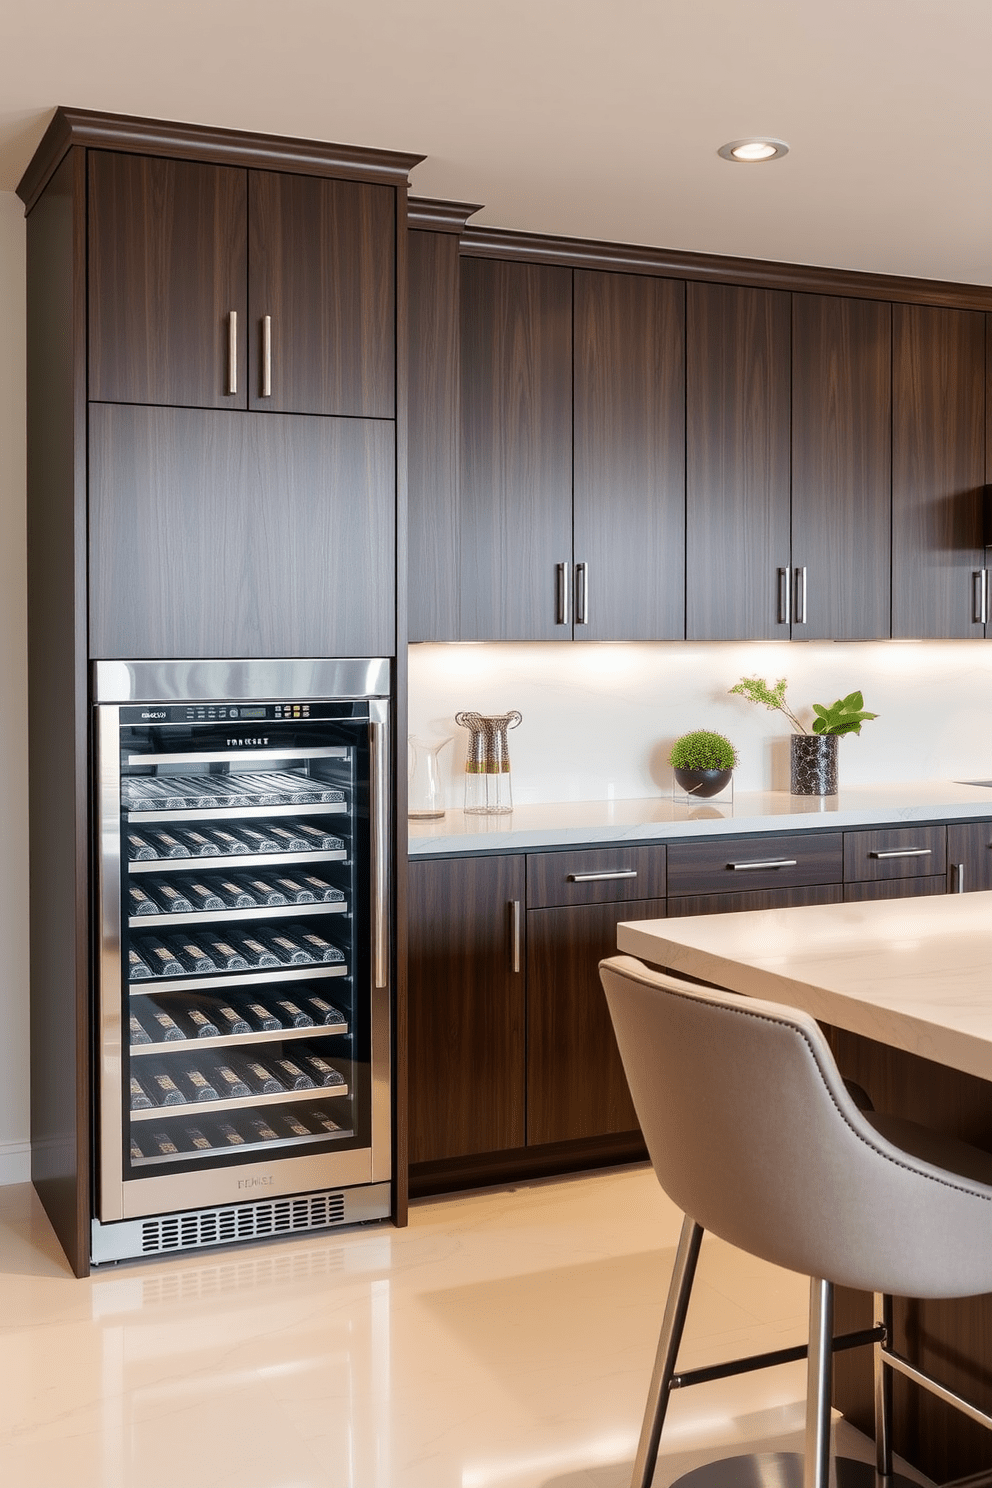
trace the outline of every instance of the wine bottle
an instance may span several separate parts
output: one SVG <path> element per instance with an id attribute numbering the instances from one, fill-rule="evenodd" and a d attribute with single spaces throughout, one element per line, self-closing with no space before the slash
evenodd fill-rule
<path id="1" fill-rule="evenodd" d="M 171 950 L 158 938 L 146 935 L 138 943 L 138 948 L 141 958 L 147 961 L 157 976 L 183 976 L 183 967 Z"/>
<path id="2" fill-rule="evenodd" d="M 220 1030 L 218 1026 L 203 1009 L 193 1004 L 184 1007 L 179 1015 L 185 1024 L 189 1035 L 199 1039 L 220 1037 Z"/>
<path id="3" fill-rule="evenodd" d="M 345 1015 L 319 995 L 310 993 L 306 1000 L 316 1022 L 324 1026 L 339 1025 L 346 1027 Z"/>
<path id="4" fill-rule="evenodd" d="M 213 960 L 191 936 L 173 935 L 166 938 L 167 942 L 186 972 L 194 974 L 214 973 L 218 968 Z"/>
<path id="5" fill-rule="evenodd" d="M 246 874 L 232 875 L 254 899 L 257 904 L 269 907 L 284 906 L 287 902 L 286 896 L 268 880 Z"/>
<path id="6" fill-rule="evenodd" d="M 132 1164 L 144 1160 L 145 1154 L 136 1139 L 132 1136 L 130 1140 L 130 1157 Z"/>
<path id="7" fill-rule="evenodd" d="M 145 837 L 133 832 L 128 832 L 126 836 L 127 850 L 129 861 L 142 861 L 155 860 L 158 856 L 153 846 Z"/>
<path id="8" fill-rule="evenodd" d="M 319 1108 L 310 1108 L 303 1112 L 307 1119 L 312 1122 L 315 1130 L 321 1130 L 329 1133 L 340 1132 L 343 1128 L 324 1111 Z"/>
<path id="9" fill-rule="evenodd" d="M 280 844 L 268 828 L 263 830 L 242 823 L 239 828 L 240 834 L 254 853 L 268 853 L 280 851 Z"/>
<path id="10" fill-rule="evenodd" d="M 278 1134 L 264 1117 L 250 1117 L 246 1123 L 248 1129 L 256 1141 L 266 1142 L 278 1140 Z"/>
<path id="11" fill-rule="evenodd" d="M 152 1003 L 147 1003 L 143 1009 L 154 1034 L 155 1041 L 165 1041 L 176 1042 L 185 1039 L 182 1031 L 168 1012 Z"/>
<path id="12" fill-rule="evenodd" d="M 137 1077 L 132 1075 L 130 1079 L 130 1107 L 132 1111 L 151 1108 L 155 1104 L 151 1098 L 145 1091 Z"/>
<path id="13" fill-rule="evenodd" d="M 179 1151 L 171 1135 L 166 1132 L 159 1131 L 150 1133 L 150 1140 L 156 1155 L 164 1157 L 179 1155 Z"/>
<path id="14" fill-rule="evenodd" d="M 142 1025 L 136 1015 L 131 1013 L 129 1019 L 130 1046 L 147 1044 L 152 1042 L 151 1036 Z"/>
<path id="15" fill-rule="evenodd" d="M 345 1083 L 343 1076 L 319 1054 L 310 1049 L 301 1049 L 296 1051 L 301 1063 L 304 1067 L 313 1077 L 317 1085 L 325 1088 L 341 1085 Z"/>
<path id="16" fill-rule="evenodd" d="M 248 962 L 230 941 L 215 932 L 209 931 L 197 932 L 196 941 L 211 958 L 218 969 L 226 971 L 244 970 L 248 969 Z"/>
<path id="17" fill-rule="evenodd" d="M 128 955 L 128 975 L 130 981 L 142 980 L 152 977 L 152 972 L 149 966 L 134 948 L 129 948 Z"/>
<path id="18" fill-rule="evenodd" d="M 332 945 L 317 932 L 301 925 L 294 924 L 287 927 L 286 933 L 299 942 L 310 951 L 313 959 L 323 962 L 343 962 L 345 958 L 343 952 Z"/>
<path id="19" fill-rule="evenodd" d="M 173 834 L 164 830 L 155 830 L 143 829 L 146 837 L 156 849 L 155 856 L 167 859 L 189 857 L 190 853 L 188 847 Z"/>
<path id="20" fill-rule="evenodd" d="M 207 829 L 217 846 L 220 853 L 228 855 L 245 855 L 248 851 L 247 845 L 240 837 L 226 827 L 211 827 Z"/>
<path id="21" fill-rule="evenodd" d="M 246 1098 L 252 1094 L 251 1088 L 239 1074 L 227 1063 L 221 1063 L 211 1068 L 211 1075 L 224 1099 Z"/>
<path id="22" fill-rule="evenodd" d="M 137 885 L 129 885 L 128 889 L 129 911 L 129 916 L 155 915 L 163 912 L 158 904 L 147 894 L 143 888 Z"/>
<path id="23" fill-rule="evenodd" d="M 342 902 L 345 898 L 345 894 L 339 889 L 334 887 L 318 876 L 310 874 L 302 874 L 302 881 L 307 888 L 311 890 L 317 902 Z"/>
<path id="24" fill-rule="evenodd" d="M 170 1074 L 164 1069 L 152 1067 L 142 1070 L 141 1082 L 145 1088 L 153 1097 L 156 1105 L 167 1106 L 186 1104 L 186 1098 Z"/>
<path id="25" fill-rule="evenodd" d="M 224 906 L 231 908 L 256 908 L 256 901 L 252 894 L 248 892 L 241 882 L 232 878 L 219 878 L 214 881 L 213 887 L 216 893 L 221 899 Z"/>
<path id="26" fill-rule="evenodd" d="M 154 880 L 151 886 L 156 897 L 164 912 L 189 914 L 193 912 L 193 906 L 191 902 L 174 882 L 163 880 Z"/>
<path id="27" fill-rule="evenodd" d="M 267 829 L 277 843 L 279 851 L 296 853 L 311 850 L 312 844 L 309 838 L 293 827 L 277 823 L 268 824 Z"/>
<path id="28" fill-rule="evenodd" d="M 312 1133 L 298 1117 L 291 1112 L 280 1113 L 281 1123 L 285 1126 L 291 1136 L 301 1138 L 311 1137 Z"/>
<path id="29" fill-rule="evenodd" d="M 293 1027 L 308 1027 L 313 1026 L 313 1018 L 298 1005 L 289 998 L 277 996 L 273 1000 L 273 1005 L 278 1012 L 283 1021 L 284 1026 Z"/>
<path id="30" fill-rule="evenodd" d="M 218 1091 L 203 1072 L 191 1064 L 177 1072 L 177 1082 L 188 1099 L 196 1102 L 211 1101 L 219 1099 Z"/>
<path id="31" fill-rule="evenodd" d="M 272 880 L 274 884 L 285 896 L 287 901 L 293 903 L 311 903 L 316 902 L 314 892 L 301 881 L 286 877 L 277 877 Z"/>
<path id="32" fill-rule="evenodd" d="M 281 1030 L 282 1026 L 279 1020 L 270 1009 L 260 1002 L 252 1000 L 244 1004 L 245 1009 L 252 1021 L 256 1031 L 274 1032 Z"/>
<path id="33" fill-rule="evenodd" d="M 277 967 L 283 964 L 277 955 L 258 939 L 253 936 L 243 935 L 231 938 L 237 950 L 245 959 L 249 966 L 256 968 Z"/>
<path id="34" fill-rule="evenodd" d="M 219 1122 L 217 1125 L 217 1130 L 227 1144 L 231 1146 L 245 1145 L 245 1137 L 229 1122 Z"/>
<path id="35" fill-rule="evenodd" d="M 228 1005 L 218 1004 L 214 1010 L 216 1017 L 223 1026 L 224 1033 L 229 1036 L 249 1034 L 252 1030 L 249 1023 L 237 1010 Z"/>
<path id="36" fill-rule="evenodd" d="M 300 1090 L 313 1089 L 315 1084 L 313 1078 L 291 1059 L 284 1057 L 272 1057 L 270 1061 L 272 1069 L 278 1076 L 287 1090 Z"/>
<path id="37" fill-rule="evenodd" d="M 180 834 L 183 841 L 188 847 L 192 856 L 197 857 L 220 856 L 221 849 L 217 842 L 203 832 L 192 828 L 183 828 Z"/>
<path id="38" fill-rule="evenodd" d="M 213 1145 L 200 1129 L 195 1127 L 189 1127 L 184 1130 L 183 1135 L 191 1150 L 196 1151 L 204 1151 L 211 1150 Z"/>
<path id="39" fill-rule="evenodd" d="M 284 1087 L 270 1069 L 258 1058 L 239 1059 L 237 1068 L 256 1095 L 283 1093 Z"/>
<path id="40" fill-rule="evenodd" d="M 191 903 L 197 912 L 222 910 L 226 907 L 225 900 L 218 895 L 211 886 L 198 879 L 182 879 L 182 886 Z"/>
<path id="41" fill-rule="evenodd" d="M 344 842 L 340 837 L 327 833 L 324 829 L 309 822 L 302 821 L 292 823 L 292 830 L 306 839 L 311 849 L 323 851 L 335 851 L 344 849 Z"/>
<path id="42" fill-rule="evenodd" d="M 308 949 L 301 945 L 298 940 L 282 930 L 271 927 L 258 927 L 257 936 L 279 959 L 281 964 L 295 965 L 312 963 L 315 959 Z"/>

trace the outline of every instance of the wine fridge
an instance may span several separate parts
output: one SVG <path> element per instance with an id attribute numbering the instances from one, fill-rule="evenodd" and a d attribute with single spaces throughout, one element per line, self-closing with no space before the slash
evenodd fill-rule
<path id="1" fill-rule="evenodd" d="M 97 1168 L 91 1258 L 98 1263 L 387 1216 L 389 1209 L 391 1105 L 390 1078 L 389 663 L 375 659 L 330 661 L 100 662 L 94 666 L 94 738 L 98 900 Z"/>

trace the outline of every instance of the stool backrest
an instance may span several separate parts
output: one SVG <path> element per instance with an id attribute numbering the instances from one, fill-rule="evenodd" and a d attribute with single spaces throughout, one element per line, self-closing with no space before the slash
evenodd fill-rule
<path id="1" fill-rule="evenodd" d="M 631 957 L 616 957 L 601 963 L 601 975 L 633 1100 L 657 1177 L 675 1203 L 702 1226 L 744 1250 L 796 1271 L 859 1289 L 923 1297 L 965 1295 L 992 1288 L 992 1189 L 923 1162 L 885 1141 L 849 1096 L 822 1032 L 811 1017 L 785 1006 L 697 986 L 649 969 Z M 974 1285 L 987 1272 L 988 1286 Z"/>

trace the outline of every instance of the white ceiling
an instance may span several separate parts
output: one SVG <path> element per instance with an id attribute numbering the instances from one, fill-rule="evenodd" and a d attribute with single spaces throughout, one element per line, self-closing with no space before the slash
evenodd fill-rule
<path id="1" fill-rule="evenodd" d="M 0 188 L 13 189 L 57 103 L 420 152 L 428 157 L 412 176 L 416 193 L 486 203 L 477 221 L 515 228 L 977 283 L 992 284 L 992 110 L 989 98 L 992 0 L 586 0 L 209 0 L 5 0 L 0 22 Z M 715 154 L 721 143 L 753 134 L 785 138 L 790 155 L 764 165 L 730 165 Z"/>

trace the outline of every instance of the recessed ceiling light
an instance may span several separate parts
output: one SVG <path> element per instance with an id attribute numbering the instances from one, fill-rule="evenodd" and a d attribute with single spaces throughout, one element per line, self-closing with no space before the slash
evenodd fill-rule
<path id="1" fill-rule="evenodd" d="M 789 147 L 784 141 L 772 138 L 755 138 L 727 142 L 717 153 L 723 158 L 731 161 L 743 163 L 752 163 L 780 158 L 788 153 Z"/>

